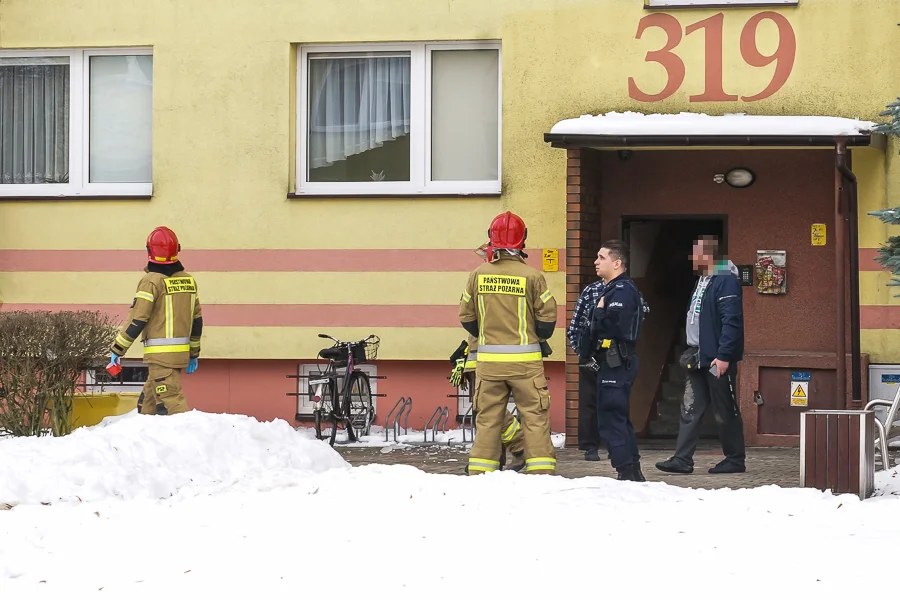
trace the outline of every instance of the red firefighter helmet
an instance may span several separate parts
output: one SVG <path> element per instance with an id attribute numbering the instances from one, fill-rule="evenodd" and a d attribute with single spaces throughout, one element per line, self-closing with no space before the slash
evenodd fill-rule
<path id="1" fill-rule="evenodd" d="M 172 264 L 178 261 L 178 254 L 181 248 L 176 235 L 173 231 L 166 227 L 161 226 L 153 230 L 149 235 L 146 242 L 146 247 L 148 254 L 148 260 L 153 263 L 160 264 Z"/>
<path id="2" fill-rule="evenodd" d="M 520 249 L 524 248 L 524 243 L 527 236 L 527 229 L 524 222 L 520 217 L 509 211 L 495 217 L 491 224 L 488 232 L 490 241 L 490 247 L 495 250 L 498 249 Z"/>

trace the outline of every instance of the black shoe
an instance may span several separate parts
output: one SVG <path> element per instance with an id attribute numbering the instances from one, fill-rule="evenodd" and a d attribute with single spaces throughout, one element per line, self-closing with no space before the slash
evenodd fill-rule
<path id="1" fill-rule="evenodd" d="M 504 445 L 501 449 L 501 453 L 499 461 L 499 466 L 498 470 L 502 471 L 503 470 L 506 463 L 506 449 Z"/>
<path id="2" fill-rule="evenodd" d="M 584 461 L 599 461 L 601 460 L 597 449 L 588 449 L 584 454 Z"/>
<path id="3" fill-rule="evenodd" d="M 731 462 L 729 459 L 725 459 L 713 467 L 709 469 L 708 473 L 715 474 L 743 473 L 747 470 L 745 464 Z"/>
<path id="4" fill-rule="evenodd" d="M 671 458 L 665 461 L 657 462 L 654 466 L 659 470 L 667 473 L 680 474 L 689 474 L 693 472 L 693 466 L 689 466 L 673 458 Z"/>

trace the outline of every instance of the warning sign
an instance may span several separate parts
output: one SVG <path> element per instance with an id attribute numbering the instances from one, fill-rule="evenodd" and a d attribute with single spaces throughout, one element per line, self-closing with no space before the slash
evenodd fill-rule
<path id="1" fill-rule="evenodd" d="M 826 224 L 822 223 L 815 223 L 811 225 L 811 244 L 814 246 L 826 246 Z"/>
<path id="2" fill-rule="evenodd" d="M 808 382 L 800 382 L 792 381 L 791 386 L 791 406 L 797 406 L 804 407 L 808 406 L 808 401 L 809 397 L 808 392 Z"/>
<path id="3" fill-rule="evenodd" d="M 558 253 L 558 249 L 553 248 L 551 249 L 544 249 L 542 253 L 542 270 L 546 272 L 557 272 L 559 267 Z"/>

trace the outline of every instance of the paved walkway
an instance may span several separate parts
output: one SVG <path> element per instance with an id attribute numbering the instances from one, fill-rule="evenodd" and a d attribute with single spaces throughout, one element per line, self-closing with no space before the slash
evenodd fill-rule
<path id="1" fill-rule="evenodd" d="M 642 469 L 648 481 L 662 481 L 678 486 L 709 489 L 724 488 L 748 488 L 774 484 L 783 487 L 799 487 L 799 448 L 749 448 L 747 452 L 747 472 L 742 474 L 710 475 L 706 470 L 724 458 L 716 443 L 702 444 L 695 455 L 695 472 L 690 475 L 668 475 L 655 469 L 654 464 L 669 457 L 675 441 L 653 442 L 644 440 L 640 444 L 642 459 Z M 462 474 L 469 453 L 461 447 L 436 446 L 396 449 L 386 452 L 387 448 L 340 448 L 336 446 L 341 455 L 353 465 L 376 464 L 402 464 L 414 466 L 429 473 Z M 602 462 L 588 462 L 583 460 L 583 453 L 575 449 L 557 450 L 557 474 L 571 478 L 591 476 L 615 477 L 615 472 L 605 458 L 605 452 L 601 452 Z"/>

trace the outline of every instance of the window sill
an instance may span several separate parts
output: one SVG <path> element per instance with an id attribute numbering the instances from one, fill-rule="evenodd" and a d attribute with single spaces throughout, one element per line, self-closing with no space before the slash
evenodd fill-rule
<path id="1" fill-rule="evenodd" d="M 287 199 L 315 199 L 342 198 L 365 199 L 403 199 L 424 198 L 428 199 L 467 198 L 498 198 L 502 197 L 502 192 L 460 193 L 383 193 L 376 194 L 356 193 L 326 193 L 317 192 L 313 193 L 287 193 Z"/>
<path id="2" fill-rule="evenodd" d="M 707 0 L 705 1 L 695 0 L 691 3 L 683 2 L 670 2 L 661 3 L 645 2 L 644 9 L 651 11 L 685 10 L 690 9 L 724 9 L 769 8 L 776 8 L 799 7 L 799 0 Z"/>
<path id="3" fill-rule="evenodd" d="M 46 195 L 16 195 L 12 194 L 8 195 L 0 194 L 0 202 L 9 201 L 25 201 L 74 200 L 89 200 L 93 201 L 100 200 L 152 200 L 152 195 L 107 194 L 68 194 Z"/>
<path id="4" fill-rule="evenodd" d="M 76 184 L 0 184 L 0 201 L 9 200 L 147 200 L 152 198 L 154 189 L 152 183 L 92 183 L 83 185 Z"/>

